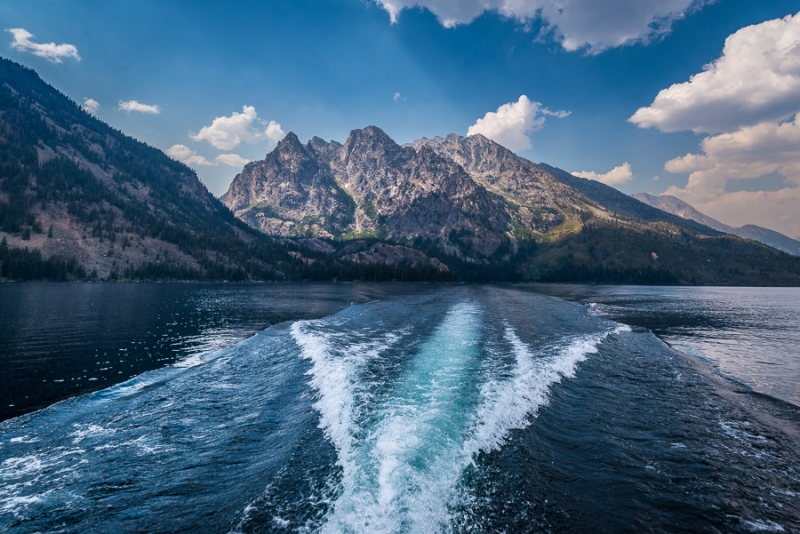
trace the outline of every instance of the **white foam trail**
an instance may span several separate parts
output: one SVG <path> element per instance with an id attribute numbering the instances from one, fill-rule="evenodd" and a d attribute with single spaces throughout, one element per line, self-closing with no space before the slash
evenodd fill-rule
<path id="1" fill-rule="evenodd" d="M 342 476 L 340 492 L 319 530 L 324 533 L 383 533 L 400 532 L 429 533 L 450 531 L 452 522 L 451 511 L 465 495 L 459 491 L 459 480 L 480 453 L 500 449 L 511 430 L 526 427 L 541 407 L 547 404 L 551 386 L 575 374 L 578 363 L 586 359 L 608 335 L 630 329 L 626 327 L 572 339 L 565 347 L 551 349 L 549 356 L 533 353 L 508 325 L 503 334 L 516 359 L 511 373 L 502 378 L 490 378 L 479 390 L 475 382 L 480 379 L 480 310 L 468 302 L 453 306 L 428 340 L 421 344 L 401 376 L 387 387 L 379 406 L 375 406 L 362 376 L 364 366 L 397 340 L 347 345 L 347 334 L 320 333 L 313 328 L 313 322 L 298 322 L 291 331 L 305 358 L 312 362 L 311 384 L 320 397 L 314 406 L 320 414 L 320 426 L 337 450 Z"/>
<path id="2" fill-rule="evenodd" d="M 350 344 L 344 349 L 332 347 L 331 342 L 335 337 L 344 338 L 342 334 L 327 334 L 313 331 L 312 327 L 315 321 L 298 321 L 292 325 L 291 332 L 295 341 L 301 349 L 301 356 L 312 363 L 312 367 L 307 373 L 311 378 L 311 386 L 318 392 L 319 397 L 314 407 L 320 414 L 320 426 L 338 451 L 338 463 L 343 466 L 351 464 L 354 445 L 357 416 L 363 406 L 363 402 L 357 402 L 368 394 L 364 384 L 359 381 L 360 371 L 366 363 L 377 357 L 400 338 L 397 334 L 390 333 L 384 336 L 382 340 Z"/>
<path id="3" fill-rule="evenodd" d="M 628 326 L 620 325 L 613 330 L 574 339 L 567 346 L 557 350 L 553 356 L 535 358 L 533 353 L 519 338 L 510 326 L 506 326 L 505 337 L 514 350 L 516 363 L 512 376 L 505 380 L 490 380 L 482 387 L 481 394 L 483 401 L 477 412 L 476 421 L 469 438 L 464 445 L 464 457 L 471 461 L 480 453 L 501 449 L 510 431 L 527 427 L 540 408 L 548 404 L 550 389 L 564 378 L 573 378 L 579 362 L 585 361 L 588 356 L 597 352 L 599 344 L 610 335 L 630 331 Z"/>
<path id="4" fill-rule="evenodd" d="M 479 336 L 478 309 L 470 304 L 464 303 L 453 307 L 431 337 L 419 349 L 378 412 L 376 421 L 366 437 L 356 444 L 349 442 L 349 455 L 340 458 L 343 469 L 342 491 L 320 531 L 326 533 L 351 532 L 387 533 L 400 531 L 419 533 L 440 532 L 450 524 L 449 508 L 461 470 L 458 457 L 468 423 L 463 406 L 471 388 L 468 380 L 479 366 L 478 340 Z"/>

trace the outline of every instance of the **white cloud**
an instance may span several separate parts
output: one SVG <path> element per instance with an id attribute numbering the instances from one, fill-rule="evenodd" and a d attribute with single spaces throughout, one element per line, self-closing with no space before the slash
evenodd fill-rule
<path id="1" fill-rule="evenodd" d="M 100 107 L 100 103 L 95 100 L 90 98 L 84 98 L 83 109 L 89 113 L 96 114 Z"/>
<path id="2" fill-rule="evenodd" d="M 236 154 L 228 153 L 216 156 L 215 161 L 222 163 L 229 166 L 236 167 L 242 167 L 251 161 Z"/>
<path id="3" fill-rule="evenodd" d="M 190 136 L 197 141 L 206 141 L 216 148 L 223 150 L 229 150 L 237 146 L 245 139 L 256 137 L 257 133 L 251 129 L 251 125 L 257 118 L 257 114 L 254 106 L 243 106 L 243 113 L 233 112 L 230 117 L 218 117 L 213 120 L 211 125 L 202 127 L 200 131 L 196 134 Z"/>
<path id="4" fill-rule="evenodd" d="M 740 29 L 726 39 L 722 56 L 705 68 L 703 72 L 693 75 L 688 82 L 676 84 L 659 92 L 652 104 L 638 110 L 629 120 L 640 127 L 654 127 L 666 132 L 686 130 L 709 133 L 734 132 L 740 127 L 754 125 L 769 120 L 785 120 L 800 111 L 800 13 L 793 16 L 768 21 Z"/>
<path id="5" fill-rule="evenodd" d="M 222 164 L 234 167 L 242 167 L 251 161 L 237 154 L 231 153 L 220 154 L 215 157 L 213 161 L 199 154 L 185 145 L 181 144 L 176 144 L 169 148 L 166 152 L 169 156 L 185 164 L 193 167 L 202 166 L 202 167 L 215 166 Z"/>
<path id="6" fill-rule="evenodd" d="M 559 118 L 565 118 L 571 115 L 571 111 L 565 111 L 561 110 L 557 111 L 552 111 L 547 108 L 541 108 L 541 113 L 545 115 L 552 116 Z"/>
<path id="7" fill-rule="evenodd" d="M 155 105 L 150 105 L 141 103 L 135 100 L 128 101 L 120 101 L 118 106 L 120 110 L 128 112 L 138 112 L 148 114 L 160 114 L 161 111 L 159 106 Z"/>
<path id="8" fill-rule="evenodd" d="M 742 28 L 727 38 L 721 56 L 687 82 L 674 85 L 661 91 L 650 106 L 638 110 L 629 120 L 641 127 L 654 127 L 667 132 L 684 130 L 712 134 L 702 140 L 700 153 L 690 153 L 665 162 L 665 170 L 671 173 L 689 173 L 685 187 L 672 186 L 665 192 L 682 199 L 707 214 L 731 225 L 757 224 L 795 236 L 800 230 L 800 111 L 800 13 Z M 785 178 L 785 187 L 777 191 L 729 191 L 731 180 L 752 180 L 749 187 L 758 186 L 760 178 L 776 174 Z"/>
<path id="9" fill-rule="evenodd" d="M 402 97 L 401 96 L 400 92 L 395 92 L 393 98 L 393 100 L 397 101 L 398 100 Z"/>
<path id="10" fill-rule="evenodd" d="M 796 117 L 794 121 L 781 123 L 767 122 L 742 128 L 736 132 L 707 137 L 701 142 L 702 154 L 690 154 L 670 160 L 665 164 L 665 169 L 672 173 L 690 173 L 689 180 L 684 191 L 697 198 L 708 199 L 724 194 L 729 180 L 753 179 L 777 172 L 789 181 L 800 186 L 800 122 Z"/>
<path id="11" fill-rule="evenodd" d="M 18 51 L 29 52 L 37 56 L 42 57 L 54 63 L 62 63 L 62 58 L 72 57 L 80 62 L 81 58 L 76 47 L 72 44 L 36 43 L 30 39 L 35 36 L 23 28 L 13 28 L 5 30 L 13 35 L 14 39 L 11 44 L 11 47 Z"/>
<path id="12" fill-rule="evenodd" d="M 212 166 L 216 164 L 208 160 L 203 156 L 192 150 L 187 145 L 177 144 L 169 148 L 166 152 L 170 157 L 187 165 L 192 166 Z"/>
<path id="13" fill-rule="evenodd" d="M 590 53 L 598 53 L 611 48 L 647 42 L 670 31 L 673 22 L 683 18 L 686 14 L 707 4 L 710 0 L 498 0 L 374 0 L 388 12 L 393 23 L 397 22 L 402 10 L 415 7 L 426 8 L 436 15 L 441 24 L 448 27 L 469 23 L 486 11 L 496 12 L 503 16 L 525 23 L 538 19 L 542 21 L 545 33 L 549 33 L 568 51 L 585 50 Z"/>
<path id="14" fill-rule="evenodd" d="M 667 161 L 664 169 L 672 173 L 690 173 L 686 187 L 670 187 L 666 193 L 679 197 L 712 216 L 733 225 L 754 223 L 793 235 L 800 231 L 800 121 L 796 116 L 793 121 L 783 122 L 768 121 L 752 126 L 743 127 L 735 132 L 706 137 L 701 144 L 703 154 L 690 154 Z M 741 191 L 733 193 L 727 191 L 730 180 L 754 180 L 769 174 L 778 174 L 786 179 L 786 187 L 778 191 Z"/>
<path id="15" fill-rule="evenodd" d="M 514 151 L 521 151 L 531 148 L 529 135 L 542 128 L 545 122 L 544 114 L 562 118 L 568 116 L 570 112 L 560 111 L 554 112 L 542 107 L 542 103 L 530 101 L 526 95 L 521 95 L 517 101 L 501 105 L 496 112 L 487 112 L 484 117 L 477 120 L 475 124 L 469 127 L 467 135 L 481 134 Z"/>
<path id="16" fill-rule="evenodd" d="M 196 141 L 206 141 L 216 148 L 223 150 L 231 150 L 243 142 L 255 143 L 266 139 L 275 144 L 285 136 L 280 124 L 274 121 L 267 122 L 265 130 L 260 130 L 256 125 L 263 126 L 263 121 L 259 121 L 256 109 L 252 106 L 243 106 L 243 113 L 234 112 L 228 117 L 216 117 L 210 126 L 204 126 L 197 134 L 189 136 Z"/>
<path id="17" fill-rule="evenodd" d="M 276 144 L 285 137 L 285 133 L 282 129 L 280 124 L 274 121 L 270 121 L 267 126 L 265 133 L 266 138 L 274 144 Z"/>
<path id="18" fill-rule="evenodd" d="M 624 162 L 623 164 L 614 168 L 607 173 L 601 174 L 591 171 L 572 172 L 572 174 L 575 176 L 587 179 L 598 181 L 610 186 L 622 184 L 626 183 L 632 180 L 633 176 L 631 166 L 628 162 Z"/>

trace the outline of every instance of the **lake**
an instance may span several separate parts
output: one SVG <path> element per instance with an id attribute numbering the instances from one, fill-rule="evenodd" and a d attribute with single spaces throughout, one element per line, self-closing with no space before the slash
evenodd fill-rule
<path id="1" fill-rule="evenodd" d="M 0 361 L 5 384 L 0 440 L 0 529 L 11 532 L 682 532 L 790 532 L 800 530 L 800 417 L 797 373 L 800 366 L 800 292 L 796 289 L 333 284 L 305 285 L 245 284 L 5 284 L 0 287 Z"/>

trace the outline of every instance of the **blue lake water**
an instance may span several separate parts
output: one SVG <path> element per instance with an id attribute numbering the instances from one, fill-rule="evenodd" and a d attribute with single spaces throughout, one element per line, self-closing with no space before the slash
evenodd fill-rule
<path id="1" fill-rule="evenodd" d="M 28 412 L 0 423 L 0 530 L 15 532 L 800 532 L 800 412 L 793 403 L 797 398 L 798 294 L 795 290 L 615 288 L 573 286 L 235 285 L 169 284 L 0 285 L 3 375 L 14 379 L 6 400 Z M 76 382 L 81 384 L 59 390 L 62 401 L 34 412 L 50 387 Z"/>

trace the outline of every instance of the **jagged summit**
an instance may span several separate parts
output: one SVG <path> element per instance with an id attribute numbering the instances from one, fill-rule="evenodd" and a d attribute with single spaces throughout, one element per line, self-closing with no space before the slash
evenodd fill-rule
<path id="1" fill-rule="evenodd" d="M 303 147 L 303 145 L 297 136 L 294 132 L 290 131 L 277 144 L 275 149 L 279 152 L 283 152 L 292 150 L 296 150 Z"/>
<path id="2" fill-rule="evenodd" d="M 429 149 L 421 150 L 401 146 L 375 125 L 351 131 L 343 145 L 312 137 L 301 152 L 297 138 L 281 144 L 262 161 L 248 164 L 232 183 L 229 190 L 221 199 L 237 216 L 268 233 L 286 236 L 332 237 L 343 234 L 355 236 L 383 236 L 396 239 L 412 240 L 417 238 L 440 243 L 455 254 L 467 257 L 486 257 L 495 252 L 507 238 L 512 226 L 506 213 L 492 201 L 487 191 L 474 182 L 461 166 Z"/>
<path id="3" fill-rule="evenodd" d="M 477 183 L 519 208 L 513 211 L 512 216 L 520 226 L 536 232 L 545 232 L 571 217 L 578 216 L 579 211 L 587 208 L 583 198 L 539 166 L 521 157 L 494 141 L 480 134 L 461 136 L 452 133 L 444 137 L 417 140 L 409 145 L 417 149 L 430 148 L 443 157 L 450 159 L 463 167 Z"/>

